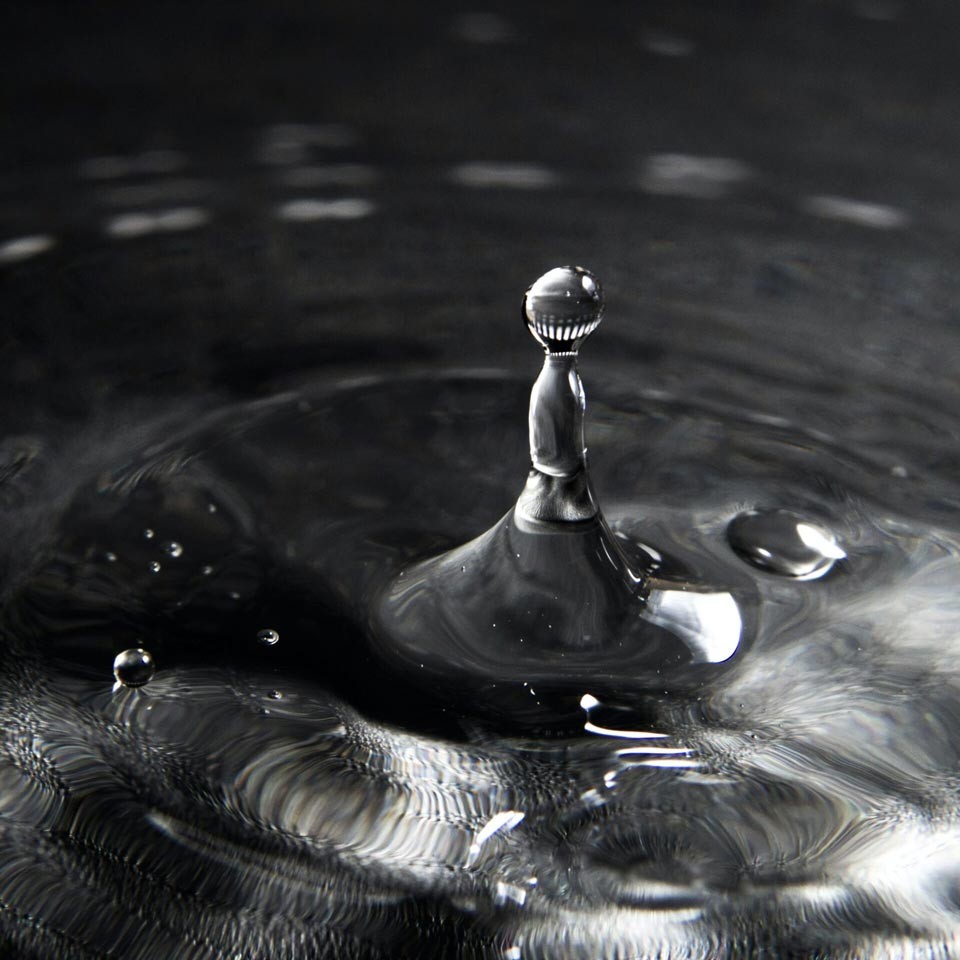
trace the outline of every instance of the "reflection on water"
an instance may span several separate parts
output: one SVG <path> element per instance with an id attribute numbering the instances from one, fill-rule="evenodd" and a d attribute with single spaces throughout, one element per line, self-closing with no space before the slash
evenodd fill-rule
<path id="1" fill-rule="evenodd" d="M 124 450 L 74 466 L 50 456 L 19 476 L 23 495 L 55 477 L 63 505 L 19 568 L 4 610 L 0 708 L 5 719 L 0 760 L 0 930 L 21 952 L 42 956 L 353 957 L 596 957 L 746 953 L 767 944 L 776 955 L 898 956 L 909 946 L 953 941 L 957 928 L 957 751 L 960 539 L 944 520 L 934 463 L 921 483 L 892 490 L 863 467 L 873 454 L 725 409 L 665 396 L 643 397 L 612 368 L 593 389 L 598 413 L 590 450 L 608 521 L 623 552 L 666 578 L 679 571 L 736 592 L 742 603 L 730 610 L 720 593 L 665 590 L 649 614 L 681 626 L 699 618 L 719 627 L 689 682 L 633 685 L 627 670 L 599 669 L 543 714 L 540 684 L 560 662 L 503 661 L 517 698 L 462 687 L 438 668 L 397 672 L 367 640 L 368 610 L 401 571 L 488 528 L 515 497 L 524 460 L 527 383 L 504 376 L 410 372 L 382 379 L 349 379 L 162 425 Z M 727 540 L 729 521 L 750 511 L 786 509 L 835 534 L 847 558 L 819 580 L 794 579 L 743 562 Z M 113 686 L 112 664 L 149 650 L 156 672 L 143 687 Z M 750 643 L 728 659 L 741 630 Z"/>

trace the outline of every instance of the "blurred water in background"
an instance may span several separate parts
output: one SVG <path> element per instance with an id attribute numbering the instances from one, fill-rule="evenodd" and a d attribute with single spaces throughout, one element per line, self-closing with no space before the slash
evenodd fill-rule
<path id="1" fill-rule="evenodd" d="M 5 390 L 0 466 L 3 665 L 0 675 L 0 942 L 11 957 L 522 957 L 947 955 L 957 937 L 958 486 L 956 278 L 956 13 L 948 4 L 876 2 L 633 5 L 383 11 L 375 5 L 202 5 L 141 11 L 32 5 L 7 12 L 0 196 L 0 300 Z M 609 317 L 582 357 L 593 479 L 614 532 L 696 569 L 724 570 L 747 596 L 749 644 L 697 689 L 582 686 L 563 724 L 518 715 L 433 676 L 426 682 L 388 669 L 368 644 L 371 608 L 407 565 L 483 533 L 514 503 L 527 470 L 526 402 L 538 363 L 518 319 L 519 295 L 534 276 L 558 262 L 584 262 L 605 280 Z M 846 556 L 821 580 L 795 580 L 747 563 L 728 544 L 727 523 L 747 510 L 791 510 L 835 535 Z M 123 686 L 140 661 L 115 656 L 142 647 L 156 664 L 145 686 Z"/>

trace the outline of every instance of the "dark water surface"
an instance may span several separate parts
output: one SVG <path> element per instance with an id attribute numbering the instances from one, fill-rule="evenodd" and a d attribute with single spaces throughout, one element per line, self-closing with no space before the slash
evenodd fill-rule
<path id="1" fill-rule="evenodd" d="M 956 11 L 946 4 L 874 3 L 613 5 L 606 16 L 576 8 L 395 12 L 281 3 L 270 16 L 252 5 L 156 11 L 131 24 L 108 3 L 79 15 L 37 6 L 13 14 L 0 221 L 0 307 L 6 399 L 0 414 L 0 954 L 41 958 L 948 956 L 959 936 L 960 510 L 957 353 Z M 518 320 L 519 295 L 541 271 L 560 262 L 585 262 L 608 289 L 607 319 L 582 352 L 592 475 L 609 526 L 633 558 L 654 550 L 673 574 L 732 593 L 743 612 L 743 643 L 728 661 L 639 681 L 608 661 L 589 665 L 552 701 L 546 693 L 559 668 L 548 650 L 504 656 L 496 691 L 390 656 L 376 612 L 402 572 L 491 528 L 517 500 L 527 468 L 526 404 L 540 358 Z M 836 564 L 821 578 L 785 577 L 755 549 L 768 526 L 730 521 L 752 510 L 781 521 L 787 510 L 837 538 Z M 114 657 L 136 647 L 151 652 L 156 673 L 141 687 L 114 685 Z"/>

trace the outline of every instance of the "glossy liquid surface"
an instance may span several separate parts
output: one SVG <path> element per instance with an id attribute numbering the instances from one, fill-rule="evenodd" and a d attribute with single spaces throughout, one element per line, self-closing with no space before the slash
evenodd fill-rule
<path id="1" fill-rule="evenodd" d="M 492 371 L 426 372 L 420 369 L 359 381 L 352 377 L 209 413 L 202 421 L 164 430 L 118 466 L 78 484 L 40 559 L 6 606 L 4 696 L 12 726 L 3 813 L 9 845 L 25 857 L 28 838 L 46 835 L 50 853 L 31 854 L 31 880 L 6 888 L 26 906 L 53 877 L 74 879 L 59 907 L 91 945 L 116 935 L 134 905 L 176 888 L 204 901 L 163 898 L 162 926 L 173 939 L 198 930 L 250 944 L 236 911 L 281 914 L 271 944 L 309 928 L 317 944 L 352 935 L 362 956 L 402 950 L 412 919 L 426 910 L 447 937 L 464 938 L 475 954 L 494 956 L 508 938 L 527 955 L 591 956 L 665 942 L 698 949 L 725 941 L 733 914 L 788 938 L 835 939 L 838 951 L 895 936 L 905 923 L 938 937 L 954 859 L 951 819 L 956 666 L 948 641 L 959 620 L 960 543 L 943 516 L 948 504 L 922 494 L 919 479 L 892 491 L 863 468 L 872 451 L 846 451 L 791 424 L 775 426 L 678 398 L 645 396 L 611 373 L 592 406 L 592 461 L 609 522 L 626 550 L 687 572 L 723 570 L 749 598 L 751 643 L 723 668 L 680 685 L 664 662 L 664 687 L 636 690 L 621 659 L 598 660 L 570 694 L 565 715 L 538 716 L 539 690 L 560 667 L 543 648 L 502 662 L 502 681 L 519 692 L 492 704 L 431 663 L 426 682 L 392 668 L 369 642 L 366 614 L 384 586 L 413 560 L 466 539 L 515 494 L 524 452 L 524 382 Z M 836 531 L 848 556 L 820 581 L 795 580 L 749 566 L 726 543 L 726 524 L 745 508 L 789 505 Z M 111 659 L 133 637 L 151 650 L 157 675 L 139 689 L 112 688 Z M 76 897 L 98 898 L 123 883 L 117 907 L 102 907 L 95 929 L 75 909 Z M 141 914 L 134 937 L 157 937 L 158 921 Z M 97 885 L 80 882 L 96 863 Z"/>
<path id="2" fill-rule="evenodd" d="M 958 507 L 957 240 L 956 10 L 947 3 L 878 1 L 625 4 L 599 12 L 564 2 L 462 14 L 428 2 L 419 18 L 375 4 L 143 5 L 137 22 L 107 7 L 60 13 L 43 4 L 15 4 L 4 30 L 0 234 L 0 427 L 0 952 L 27 958 L 587 958 L 637 956 L 897 957 L 957 952 Z M 514 505 L 528 469 L 527 401 L 538 366 L 518 316 L 520 293 L 539 271 L 562 262 L 589 264 L 606 283 L 609 317 L 582 356 L 591 473 L 608 521 L 630 561 L 653 577 L 726 589 L 741 603 L 744 642 L 729 659 L 668 665 L 660 687 L 609 655 L 580 664 L 551 692 L 562 659 L 506 635 L 495 659 L 506 679 L 500 700 L 439 669 L 398 669 L 373 642 L 376 605 L 404 570 L 485 533 Z M 732 549 L 731 520 L 786 510 L 833 536 L 845 555 L 819 580 L 784 575 L 740 555 L 797 557 L 783 531 L 744 530 Z M 146 685 L 114 689 L 114 657 L 143 648 L 156 666 Z M 508 605 L 497 636 L 545 612 Z M 673 599 L 658 611 L 676 627 L 687 611 Z M 427 650 L 442 625 L 424 624 Z"/>

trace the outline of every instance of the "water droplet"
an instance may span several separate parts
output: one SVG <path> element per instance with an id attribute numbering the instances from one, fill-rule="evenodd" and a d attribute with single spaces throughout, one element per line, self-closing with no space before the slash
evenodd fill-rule
<path id="1" fill-rule="evenodd" d="M 832 532 L 789 510 L 749 510 L 734 517 L 727 529 L 727 540 L 740 557 L 756 567 L 803 580 L 814 580 L 829 572 L 835 563 L 847 556 Z"/>
<path id="2" fill-rule="evenodd" d="M 164 552 L 171 557 L 177 558 L 183 555 L 183 547 L 179 542 L 171 541 L 164 545 Z"/>
<path id="3" fill-rule="evenodd" d="M 846 554 L 831 531 L 791 511 L 783 509 L 746 511 L 733 518 L 727 529 L 727 537 L 731 546 L 741 558 L 759 568 L 783 575 L 806 580 L 822 577 Z"/>
<path id="4" fill-rule="evenodd" d="M 523 306 L 524 316 L 531 334 L 550 353 L 575 353 L 583 342 L 599 325 L 603 312 L 603 296 L 599 283 L 591 273 L 580 267 L 558 267 L 549 271 L 537 280 L 526 292 Z"/>
<path id="5" fill-rule="evenodd" d="M 279 633 L 275 629 L 261 629 L 257 635 L 258 642 L 266 646 L 273 646 L 279 641 L 280 637 Z"/>
<path id="6" fill-rule="evenodd" d="M 149 540 L 154 538 L 155 534 L 154 530 L 150 528 L 146 528 L 143 533 L 144 537 Z"/>
<path id="7" fill-rule="evenodd" d="M 162 567 L 161 563 L 158 561 L 152 561 L 149 566 L 150 571 L 153 573 L 158 573 L 161 571 Z"/>
<path id="8" fill-rule="evenodd" d="M 145 684 L 151 680 L 154 675 L 156 667 L 153 657 L 149 652 L 141 648 L 130 648 L 117 655 L 114 661 L 113 670 L 117 683 L 127 687 L 137 687 Z"/>
<path id="9" fill-rule="evenodd" d="M 283 695 L 281 691 L 277 690 L 272 690 L 268 693 L 268 697 L 273 700 L 278 700 L 282 699 Z"/>

